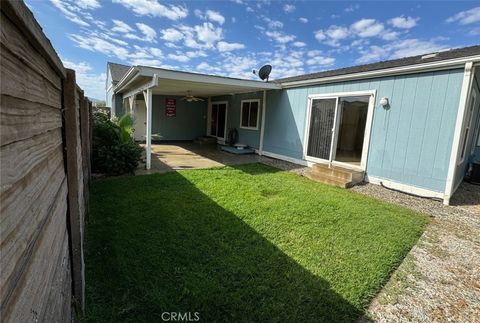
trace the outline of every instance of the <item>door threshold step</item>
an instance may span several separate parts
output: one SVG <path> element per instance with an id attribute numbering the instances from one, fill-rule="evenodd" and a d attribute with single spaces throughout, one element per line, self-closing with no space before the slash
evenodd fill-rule
<path id="1" fill-rule="evenodd" d="M 312 168 L 305 173 L 305 177 L 315 181 L 336 186 L 344 188 L 348 188 L 353 186 L 363 181 L 364 179 L 364 171 L 358 171 L 336 166 L 324 164 L 314 164 Z"/>

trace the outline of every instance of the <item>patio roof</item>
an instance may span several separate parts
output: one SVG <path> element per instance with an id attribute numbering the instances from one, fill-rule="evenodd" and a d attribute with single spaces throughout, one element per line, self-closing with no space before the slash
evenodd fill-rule
<path id="1" fill-rule="evenodd" d="M 207 97 L 267 90 L 276 89 L 281 89 L 280 84 L 250 80 L 194 73 L 170 70 L 144 66 L 132 66 L 119 82 L 114 89 L 115 93 L 123 93 L 123 97 L 127 98 L 148 88 L 152 89 L 152 94 L 160 94 L 174 96 L 182 96 L 186 95 L 188 91 L 195 96 Z M 155 85 L 152 81 L 156 81 Z"/>

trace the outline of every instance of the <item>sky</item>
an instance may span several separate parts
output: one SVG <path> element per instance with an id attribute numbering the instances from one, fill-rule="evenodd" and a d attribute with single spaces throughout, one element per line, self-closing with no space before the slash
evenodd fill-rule
<path id="1" fill-rule="evenodd" d="M 391 59 L 480 44 L 480 1 L 474 1 L 307 1 L 248 1 L 244 0 L 202 1 L 120 0 L 25 0 L 28 6 L 38 20 L 66 67 L 76 69 L 77 81 L 89 97 L 105 100 L 106 65 L 108 61 L 129 65 L 155 66 L 170 69 L 251 79 L 258 78 L 251 71 L 267 64 L 273 65 L 271 79 L 286 77 Z"/>

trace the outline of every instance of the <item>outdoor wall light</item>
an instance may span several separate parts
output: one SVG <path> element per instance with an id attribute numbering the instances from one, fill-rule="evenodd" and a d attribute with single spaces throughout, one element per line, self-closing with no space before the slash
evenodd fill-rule
<path id="1" fill-rule="evenodd" d="M 384 97 L 382 98 L 381 98 L 379 102 L 380 106 L 382 106 L 384 108 L 388 108 L 389 106 L 389 102 L 388 98 Z"/>

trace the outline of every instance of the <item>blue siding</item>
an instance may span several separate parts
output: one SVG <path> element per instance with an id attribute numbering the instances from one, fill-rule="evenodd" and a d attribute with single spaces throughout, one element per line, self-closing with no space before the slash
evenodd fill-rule
<path id="1" fill-rule="evenodd" d="M 439 192 L 444 192 L 457 112 L 463 76 L 463 69 L 451 70 L 337 83 L 297 88 L 268 92 L 264 147 L 265 151 L 299 159 L 303 159 L 303 148 L 308 95 L 313 94 L 370 90 L 377 90 L 366 173 L 370 175 Z M 378 102 L 381 97 L 389 97 L 390 109 L 379 108 Z"/>
<path id="2" fill-rule="evenodd" d="M 239 134 L 239 138 L 238 142 L 245 144 L 256 149 L 260 148 L 259 147 L 260 135 L 262 112 L 263 100 L 263 92 L 250 92 L 252 93 L 247 93 L 225 96 L 211 97 L 212 102 L 219 101 L 228 101 L 227 116 L 227 135 L 229 130 L 236 128 Z M 251 99 L 260 99 L 260 106 L 259 113 L 260 113 L 258 130 L 240 129 L 240 116 L 241 100 L 249 100 Z"/>
<path id="3" fill-rule="evenodd" d="M 206 130 L 207 102 L 189 102 L 180 100 L 181 97 L 157 95 L 153 95 L 152 104 L 152 133 L 160 135 L 161 140 L 192 140 L 200 136 L 205 136 Z M 165 117 L 165 98 L 176 98 L 176 117 Z"/>

